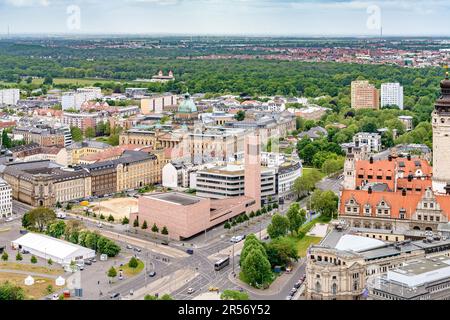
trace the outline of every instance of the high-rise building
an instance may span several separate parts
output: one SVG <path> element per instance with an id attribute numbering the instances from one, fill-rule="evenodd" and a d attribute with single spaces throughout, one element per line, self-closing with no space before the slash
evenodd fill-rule
<path id="1" fill-rule="evenodd" d="M 0 90 L 0 105 L 16 105 L 17 103 L 20 99 L 20 90 L 18 89 L 4 89 Z"/>
<path id="2" fill-rule="evenodd" d="M 374 109 L 379 109 L 379 92 L 374 85 L 369 84 L 369 81 L 363 80 L 365 81 L 353 81 L 351 85 L 351 104 L 352 108 L 359 109 L 369 108 Z"/>
<path id="3" fill-rule="evenodd" d="M 244 180 L 245 185 L 244 189 L 244 193 L 246 197 L 254 199 L 256 202 L 256 209 L 259 209 L 261 205 L 261 150 L 260 139 L 258 135 L 252 135 L 246 137 L 245 149 L 244 154 L 245 167 Z"/>
<path id="4" fill-rule="evenodd" d="M 381 107 L 391 106 L 394 105 L 398 106 L 402 111 L 403 109 L 403 87 L 398 83 L 385 83 L 381 85 Z"/>
<path id="5" fill-rule="evenodd" d="M 435 108 L 432 115 L 433 139 L 433 191 L 437 193 L 445 193 L 450 194 L 450 165 L 449 167 L 450 159 L 450 80 L 447 72 L 445 80 L 441 81 L 441 95 L 435 103 Z"/>

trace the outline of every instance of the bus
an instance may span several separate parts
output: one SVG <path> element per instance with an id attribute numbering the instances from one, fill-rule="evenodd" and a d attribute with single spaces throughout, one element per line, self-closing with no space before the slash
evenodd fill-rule
<path id="1" fill-rule="evenodd" d="M 215 271 L 219 271 L 225 267 L 229 265 L 230 261 L 230 259 L 228 256 L 227 258 L 217 261 L 214 266 L 215 270 Z"/>

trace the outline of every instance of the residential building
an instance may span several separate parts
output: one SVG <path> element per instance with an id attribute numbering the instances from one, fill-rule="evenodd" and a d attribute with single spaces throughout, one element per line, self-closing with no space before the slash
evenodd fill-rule
<path id="1" fill-rule="evenodd" d="M 67 166 L 71 163 L 71 159 L 70 155 L 67 150 L 63 147 L 55 147 L 57 146 L 47 147 L 41 146 L 35 143 L 30 144 L 16 147 L 10 149 L 12 155 L 16 161 L 21 161 L 26 162 L 44 160 L 49 160 L 54 162 L 62 166 Z"/>
<path id="2" fill-rule="evenodd" d="M 56 129 L 46 126 L 25 127 L 19 126 L 13 129 L 13 133 L 16 134 L 22 135 L 24 140 L 27 144 L 35 143 L 43 147 L 64 147 L 70 144 L 71 140 L 70 129 L 66 127 L 58 128 Z"/>
<path id="3" fill-rule="evenodd" d="M 325 138 L 328 136 L 328 132 L 325 128 L 319 127 L 314 127 L 309 130 L 304 132 L 301 132 L 298 136 L 299 139 L 307 138 L 311 140 L 312 141 L 320 139 Z"/>
<path id="4" fill-rule="evenodd" d="M 13 106 L 17 105 L 17 104 L 20 99 L 20 90 L 18 89 L 1 89 L 0 92 L 0 105 Z"/>
<path id="5" fill-rule="evenodd" d="M 382 150 L 382 146 L 381 135 L 376 133 L 361 132 L 356 134 L 353 138 L 353 142 L 356 144 L 363 145 L 367 145 L 367 152 L 370 153 L 377 153 L 381 151 Z"/>
<path id="6" fill-rule="evenodd" d="M 71 109 L 80 110 L 83 103 L 87 101 L 93 101 L 91 100 L 101 99 L 103 96 L 101 92 L 101 88 L 91 87 L 87 87 L 85 88 L 78 88 L 76 92 L 69 92 L 63 93 L 61 100 L 62 109 L 65 110 Z"/>
<path id="7" fill-rule="evenodd" d="M 166 93 L 168 94 L 158 95 L 147 97 L 141 99 L 141 113 L 145 115 L 153 113 L 160 114 L 167 110 L 169 108 L 173 108 L 177 106 L 178 102 L 178 96 L 170 93 Z"/>
<path id="8" fill-rule="evenodd" d="M 69 156 L 71 160 L 70 163 L 72 165 L 76 165 L 80 164 L 82 159 L 86 157 L 112 148 L 111 145 L 93 140 L 85 140 L 85 141 L 73 143 L 66 148 L 70 154 Z"/>
<path id="9" fill-rule="evenodd" d="M 108 121 L 108 117 L 107 113 L 102 112 L 86 113 L 80 113 L 64 112 L 62 118 L 62 124 L 69 127 L 76 127 L 80 129 L 85 132 L 87 128 L 91 128 L 96 129 L 97 124 Z"/>
<path id="10" fill-rule="evenodd" d="M 11 216 L 12 212 L 12 190 L 10 186 L 5 180 L 1 179 L 0 180 L 0 217 L 7 217 Z"/>
<path id="11" fill-rule="evenodd" d="M 403 102 L 404 98 L 403 97 L 403 87 L 398 83 L 385 83 L 381 85 L 381 107 L 392 106 L 398 106 L 402 111 L 404 107 Z"/>
<path id="12" fill-rule="evenodd" d="M 413 121 L 413 117 L 411 116 L 399 116 L 398 119 L 403 122 L 403 123 L 405 126 L 405 130 L 408 131 L 412 131 L 414 128 Z"/>
<path id="13" fill-rule="evenodd" d="M 379 109 L 380 103 L 379 93 L 375 86 L 370 84 L 369 81 L 353 81 L 351 84 L 351 104 L 352 108 L 359 109 L 369 108 L 372 109 Z"/>

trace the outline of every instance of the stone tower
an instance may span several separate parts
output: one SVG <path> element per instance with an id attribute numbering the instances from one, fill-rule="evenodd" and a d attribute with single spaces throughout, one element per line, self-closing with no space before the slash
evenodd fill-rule
<path id="1" fill-rule="evenodd" d="M 368 154 L 366 145 L 360 145 L 358 141 L 355 144 L 347 149 L 347 153 L 344 165 L 344 181 L 342 187 L 347 190 L 356 190 L 356 161 L 367 160 Z"/>
<path id="2" fill-rule="evenodd" d="M 244 186 L 245 196 L 253 199 L 256 201 L 255 210 L 259 209 L 261 205 L 261 158 L 260 154 L 261 152 L 260 139 L 259 135 L 251 135 L 246 137 L 245 142 L 245 161 Z"/>
<path id="3" fill-rule="evenodd" d="M 436 100 L 435 108 L 432 114 L 433 140 L 433 191 L 441 194 L 450 193 L 450 81 L 447 71 L 446 77 L 441 83 L 441 95 L 437 101 Z"/>

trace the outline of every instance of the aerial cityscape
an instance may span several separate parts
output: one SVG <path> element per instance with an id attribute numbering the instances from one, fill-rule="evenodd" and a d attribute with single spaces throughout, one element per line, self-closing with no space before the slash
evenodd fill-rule
<path id="1" fill-rule="evenodd" d="M 222 1 L 112 1 L 108 9 L 99 1 L 0 1 L 0 300 L 161 300 L 184 301 L 187 305 L 177 313 L 212 316 L 215 310 L 189 309 L 189 301 L 259 301 L 358 300 L 450 300 L 450 281 L 450 35 L 440 17 L 450 14 L 450 3 L 413 0 L 409 5 L 401 1 L 361 1 L 231 0 L 235 12 Z M 293 10 L 305 10 L 307 16 L 295 31 Z M 146 20 L 138 30 L 135 22 L 151 11 L 156 17 L 153 25 Z M 421 31 L 405 20 L 405 11 L 426 26 Z M 230 15 L 230 30 L 218 12 Z M 335 10 L 336 21 L 326 21 L 329 10 Z M 177 20 L 165 29 L 163 16 Z M 105 20 L 123 18 L 118 25 L 105 24 Z M 311 16 L 325 19 L 320 28 Z M 281 27 L 278 15 L 285 15 L 286 25 Z M 270 10 L 275 16 L 265 26 Z M 199 9 L 206 17 L 201 23 Z"/>

